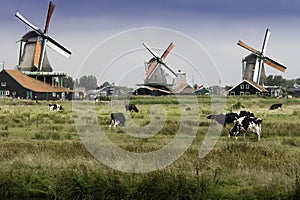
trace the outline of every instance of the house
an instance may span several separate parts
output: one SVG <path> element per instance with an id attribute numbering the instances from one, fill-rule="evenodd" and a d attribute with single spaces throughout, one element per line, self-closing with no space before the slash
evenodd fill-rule
<path id="1" fill-rule="evenodd" d="M 83 87 L 75 87 L 74 90 L 74 95 L 73 99 L 76 100 L 85 100 L 89 97 L 88 96 L 86 89 Z"/>
<path id="2" fill-rule="evenodd" d="M 65 99 L 71 100 L 72 98 L 73 91 L 67 88 L 59 86 L 54 86 L 34 78 L 30 77 L 18 70 L 7 70 L 3 69 L 0 73 L 0 97 L 8 97 L 28 99 L 50 100 L 54 100 Z"/>
<path id="3" fill-rule="evenodd" d="M 267 90 L 261 86 L 252 81 L 248 80 L 244 80 L 232 88 L 228 91 L 228 95 L 234 96 L 237 95 L 259 95 L 257 96 L 263 95 L 267 95 L 269 94 L 268 90 Z"/>
<path id="4" fill-rule="evenodd" d="M 296 87 L 292 88 L 291 88 L 287 91 L 290 91 L 288 92 L 295 96 L 298 97 L 300 97 L 300 88 L 294 88 Z"/>
<path id="5" fill-rule="evenodd" d="M 186 83 L 183 84 L 179 86 L 181 87 L 176 88 L 176 90 L 171 91 L 176 94 L 183 95 L 189 95 L 194 94 L 195 90 L 194 89 L 190 84 Z"/>

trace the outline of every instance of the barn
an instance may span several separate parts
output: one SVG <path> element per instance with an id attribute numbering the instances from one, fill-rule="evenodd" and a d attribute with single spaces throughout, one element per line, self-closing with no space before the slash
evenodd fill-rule
<path id="1" fill-rule="evenodd" d="M 54 100 L 65 99 L 71 100 L 73 92 L 70 89 L 59 86 L 54 86 L 34 78 L 30 77 L 18 70 L 7 70 L 3 69 L 0 73 L 0 97 L 8 97 L 28 99 L 50 100 Z"/>
<path id="2" fill-rule="evenodd" d="M 239 95 L 239 96 L 244 95 L 258 95 L 256 96 L 265 95 L 269 95 L 269 94 L 268 90 L 267 90 L 261 86 L 252 81 L 248 80 L 244 80 L 232 88 L 228 91 L 228 95 L 232 96 Z"/>

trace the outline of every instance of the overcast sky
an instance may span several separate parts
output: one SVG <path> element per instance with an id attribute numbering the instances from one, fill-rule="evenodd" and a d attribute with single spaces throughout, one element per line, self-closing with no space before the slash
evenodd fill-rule
<path id="1" fill-rule="evenodd" d="M 74 78 L 92 74 L 96 76 L 100 84 L 105 81 L 113 82 L 124 85 L 133 86 L 138 83 L 143 83 L 145 73 L 144 62 L 150 59 L 152 55 L 141 45 L 145 41 L 159 56 L 170 43 L 174 42 L 175 47 L 165 61 L 176 71 L 180 69 L 186 72 L 188 80 L 191 84 L 206 85 L 218 84 L 221 80 L 223 85 L 234 85 L 241 81 L 241 60 L 250 53 L 236 44 L 239 39 L 260 51 L 266 28 L 270 28 L 272 32 L 267 49 L 266 55 L 287 67 L 285 74 L 266 66 L 267 74 L 280 75 L 287 79 L 299 78 L 300 34 L 300 1 L 296 0 L 193 0 L 153 0 L 149 1 L 135 0 L 102 0 L 98 1 L 80 0 L 53 0 L 56 6 L 49 30 L 49 35 L 71 50 L 73 55 L 70 60 L 66 59 L 47 47 L 48 57 L 55 71 L 63 71 Z M 4 60 L 6 69 L 13 69 L 18 63 L 19 44 L 15 43 L 31 28 L 26 26 L 14 16 L 16 9 L 33 24 L 43 29 L 49 2 L 48 0 L 1 0 L 0 13 L 0 32 L 1 36 L 0 63 Z"/>

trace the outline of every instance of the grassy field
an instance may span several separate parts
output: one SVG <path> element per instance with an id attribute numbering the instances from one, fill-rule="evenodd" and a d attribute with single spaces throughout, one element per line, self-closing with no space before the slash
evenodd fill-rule
<path id="1" fill-rule="evenodd" d="M 85 147 L 78 134 L 74 122 L 81 117 L 72 111 L 72 101 L 66 101 L 57 102 L 65 108 L 63 112 L 49 112 L 48 101 L 39 101 L 0 99 L 0 199 L 22 199 L 26 198 L 49 199 L 300 199 L 300 99 L 278 99 L 251 97 L 226 97 L 226 111 L 250 110 L 258 117 L 263 119 L 261 142 L 252 134 L 247 132 L 245 140 L 242 136 L 237 140 L 228 138 L 228 133 L 232 125 L 227 125 L 222 131 L 221 136 L 211 152 L 204 158 L 199 158 L 199 149 L 211 123 L 206 117 L 211 113 L 212 106 L 210 97 L 199 97 L 196 111 L 192 109 L 199 118 L 199 122 L 192 121 L 186 125 L 186 129 L 193 127 L 197 130 L 196 138 L 182 156 L 170 165 L 162 169 L 146 173 L 131 173 L 114 170 L 98 161 L 94 157 Z M 97 117 L 97 122 L 108 139 L 119 147 L 127 151 L 138 153 L 146 153 L 161 149 L 173 140 L 179 128 L 182 115 L 186 115 L 177 99 L 173 97 L 131 97 L 130 102 L 136 104 L 140 111 L 139 113 L 130 113 L 133 122 L 142 127 L 147 126 L 151 121 L 150 114 L 152 105 L 160 105 L 164 110 L 160 116 L 156 116 L 154 120 L 162 120 L 166 115 L 166 122 L 157 134 L 147 138 L 131 136 L 126 133 L 123 128 L 109 129 L 108 125 L 112 109 L 109 102 L 101 102 L 93 107 Z M 283 110 L 269 110 L 270 105 L 274 103 L 283 103 Z M 90 106 L 94 102 L 83 102 Z M 138 133 L 139 128 L 131 130 Z"/>

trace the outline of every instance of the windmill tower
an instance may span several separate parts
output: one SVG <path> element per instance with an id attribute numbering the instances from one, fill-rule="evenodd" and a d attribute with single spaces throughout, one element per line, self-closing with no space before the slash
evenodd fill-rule
<path id="1" fill-rule="evenodd" d="M 286 67 L 264 55 L 266 51 L 267 44 L 271 34 L 271 30 L 267 29 L 265 35 L 261 51 L 259 51 L 249 46 L 240 40 L 239 40 L 237 44 L 242 47 L 248 50 L 252 53 L 245 58 L 242 62 L 242 78 L 248 80 L 252 81 L 259 85 L 263 85 L 265 83 L 266 77 L 264 63 L 282 72 L 284 72 L 286 68 Z"/>
<path id="2" fill-rule="evenodd" d="M 50 64 L 46 51 L 46 46 L 48 46 L 60 54 L 69 59 L 71 55 L 71 51 L 52 38 L 48 33 L 51 18 L 55 8 L 55 6 L 50 0 L 44 30 L 41 29 L 34 25 L 17 11 L 15 15 L 21 21 L 32 29 L 21 38 L 20 43 L 19 65 L 17 67 L 18 69 L 27 75 L 35 78 L 50 84 L 53 86 L 62 86 L 62 78 L 66 76 L 66 74 L 61 72 L 54 72 Z"/>
<path id="3" fill-rule="evenodd" d="M 52 72 L 53 70 L 48 59 L 48 57 L 46 53 L 46 49 L 45 48 L 43 59 L 43 61 L 41 61 L 41 66 L 39 67 L 41 48 L 39 36 L 35 31 L 31 31 L 22 36 L 22 37 L 20 41 L 20 51 L 18 67 L 19 70 L 24 72 L 29 71 L 33 72 L 34 71 L 39 71 L 39 69 L 44 72 Z"/>

